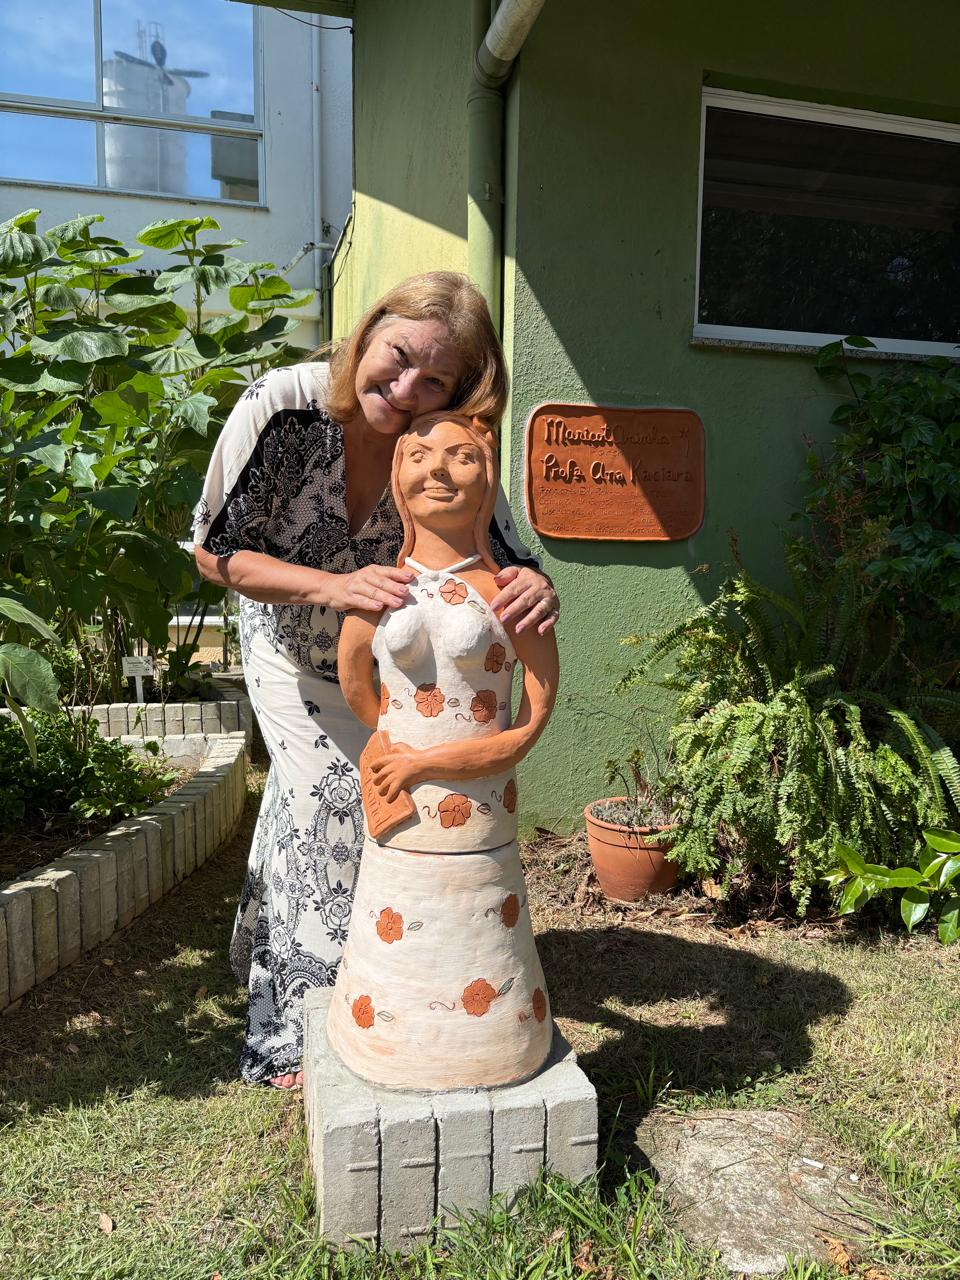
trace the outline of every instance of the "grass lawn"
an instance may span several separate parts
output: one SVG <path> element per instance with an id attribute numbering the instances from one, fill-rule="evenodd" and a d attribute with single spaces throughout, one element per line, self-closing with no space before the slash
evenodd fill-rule
<path id="1" fill-rule="evenodd" d="M 240 1084 L 235 1072 L 245 1004 L 225 957 L 257 801 L 252 797 L 243 829 L 227 850 L 123 934 L 41 987 L 0 1021 L 0 1273 L 3 1280 L 115 1280 L 346 1277 L 512 1277 L 703 1278 L 726 1275 L 711 1258 L 687 1249 L 630 1153 L 631 1130 L 651 1106 L 788 1106 L 845 1153 L 883 1205 L 876 1246 L 850 1272 L 867 1280 L 904 1276 L 960 1276 L 960 945 L 946 951 L 928 939 L 876 938 L 816 926 L 721 929 L 703 900 L 682 896 L 632 908 L 605 906 L 592 890 L 581 843 L 544 840 L 528 852 L 531 901 L 556 1016 L 598 1088 L 606 1163 L 599 1189 L 574 1190 L 553 1179 L 532 1190 L 515 1218 L 492 1214 L 409 1260 L 336 1255 L 315 1240 L 300 1098 Z M 797 1263 L 792 1280 L 822 1280 L 845 1272 Z"/>

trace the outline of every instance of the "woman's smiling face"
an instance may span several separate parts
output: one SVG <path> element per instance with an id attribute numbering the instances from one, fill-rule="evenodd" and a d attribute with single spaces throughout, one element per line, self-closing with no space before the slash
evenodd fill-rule
<path id="1" fill-rule="evenodd" d="M 383 323 L 373 331 L 366 349 L 357 366 L 355 389 L 361 413 L 370 429 L 385 435 L 394 435 L 406 429 L 415 416 L 449 406 L 456 390 L 461 372 L 460 361 L 446 328 L 439 321 L 395 319 Z"/>
<path id="2" fill-rule="evenodd" d="M 397 485 L 415 522 L 427 527 L 468 525 L 474 521 L 487 493 L 487 475 L 486 458 L 471 434 L 461 424 L 442 420 L 419 430 L 414 430 L 402 443 L 402 455 L 397 475 Z"/>

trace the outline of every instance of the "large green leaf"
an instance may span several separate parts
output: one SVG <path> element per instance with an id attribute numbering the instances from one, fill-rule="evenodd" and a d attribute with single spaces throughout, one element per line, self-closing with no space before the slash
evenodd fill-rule
<path id="1" fill-rule="evenodd" d="M 31 340 L 31 350 L 36 354 L 62 357 L 85 365 L 127 355 L 130 346 L 125 336 L 113 327 L 104 325 L 67 326 L 56 325 Z"/>
<path id="2" fill-rule="evenodd" d="M 951 897 L 941 909 L 938 926 L 938 933 L 941 943 L 947 945 L 955 942 L 960 935 L 960 897 Z"/>
<path id="3" fill-rule="evenodd" d="M 861 876 L 867 871 L 867 865 L 861 854 L 850 845 L 839 840 L 834 847 L 834 854 L 848 871 L 856 876 Z"/>
<path id="4" fill-rule="evenodd" d="M 52 311 L 78 310 L 82 303 L 82 298 L 78 291 L 62 283 L 55 281 L 41 286 L 37 291 L 37 300 L 45 307 Z"/>
<path id="5" fill-rule="evenodd" d="M 92 224 L 104 222 L 104 216 L 100 214 L 94 215 L 81 215 L 50 228 L 47 233 L 51 238 L 61 243 L 78 239 Z"/>
<path id="6" fill-rule="evenodd" d="M 164 347 L 141 354 L 139 358 L 148 369 L 157 374 L 179 374 L 200 367 L 208 361 L 198 350 L 192 339 L 179 345 Z"/>
<path id="7" fill-rule="evenodd" d="M 912 931 L 924 918 L 928 913 L 930 902 L 930 896 L 928 892 L 917 888 L 908 889 L 902 894 L 900 902 L 900 912 L 908 931 Z"/>
<path id="8" fill-rule="evenodd" d="M 140 259 L 143 255 L 142 250 L 138 250 L 128 253 L 122 244 L 107 238 L 93 238 L 88 247 L 71 252 L 72 261 L 103 269 L 127 265 Z"/>
<path id="9" fill-rule="evenodd" d="M 247 278 L 248 268 L 247 264 L 238 259 L 218 254 L 205 256 L 197 265 L 183 264 L 163 272 L 157 278 L 158 287 L 168 289 L 176 289 L 188 284 L 199 284 L 204 292 L 209 293 L 220 288 L 227 288 L 240 282 Z"/>
<path id="10" fill-rule="evenodd" d="M 960 853 L 960 834 L 952 830 L 939 828 L 925 828 L 922 833 L 928 846 L 940 853 Z"/>
<path id="11" fill-rule="evenodd" d="M 952 882 L 960 873 L 960 856 L 954 856 L 947 859 L 939 870 L 938 888 L 942 891 L 949 887 Z"/>
<path id="12" fill-rule="evenodd" d="M 105 487 L 85 495 L 86 500 L 91 506 L 109 513 L 122 520 L 129 520 L 136 509 L 140 489 L 132 485 L 115 485 Z"/>
<path id="13" fill-rule="evenodd" d="M 45 639 L 53 642 L 57 642 L 57 635 L 41 617 L 18 601 L 6 596 L 0 596 L 0 613 L 18 624 L 30 627 Z"/>
<path id="14" fill-rule="evenodd" d="M 210 217 L 177 219 L 161 219 L 148 224 L 136 237 L 138 242 L 149 247 L 164 249 L 174 249 L 180 246 L 187 234 L 207 230 L 220 230 L 220 224 Z"/>
<path id="15" fill-rule="evenodd" d="M 164 306 L 171 300 L 169 291 L 157 288 L 156 278 L 152 276 L 134 276 L 124 278 L 108 286 L 103 295 L 105 303 L 115 311 L 122 312 L 139 310 L 152 306 Z"/>
<path id="16" fill-rule="evenodd" d="M 30 708 L 54 713 L 58 708 L 57 697 L 58 683 L 49 662 L 37 652 L 19 644 L 0 644 L 0 680 L 4 681 L 11 695 L 21 704 Z"/>
<path id="17" fill-rule="evenodd" d="M 56 254 L 57 244 L 48 236 L 26 229 L 34 225 L 32 220 L 26 219 L 24 215 L 17 215 L 22 221 L 18 226 L 16 218 L 0 225 L 0 274 L 11 276 L 21 276 L 31 271 Z"/>
<path id="18" fill-rule="evenodd" d="M 217 403 L 215 398 L 199 392 L 194 392 L 178 402 L 174 407 L 173 412 L 174 416 L 200 435 L 206 436 L 210 409 Z"/>

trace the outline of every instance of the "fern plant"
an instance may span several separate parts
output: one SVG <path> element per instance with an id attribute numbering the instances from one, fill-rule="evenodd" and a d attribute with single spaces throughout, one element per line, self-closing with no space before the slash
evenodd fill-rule
<path id="1" fill-rule="evenodd" d="M 950 693 L 918 694 L 897 706 L 883 687 L 884 656 L 861 630 L 869 585 L 842 564 L 826 580 L 808 573 L 801 554 L 791 557 L 792 590 L 778 594 L 741 571 L 724 583 L 714 601 L 674 628 L 651 636 L 629 636 L 623 642 L 643 648 L 641 656 L 619 683 L 622 690 L 647 682 L 677 694 L 677 715 L 670 737 L 680 806 L 671 856 L 689 873 L 717 875 L 728 885 L 733 875 L 750 864 L 788 884 L 802 913 L 817 880 L 835 866 L 834 847 L 839 840 L 862 849 L 875 864 L 907 859 L 918 852 L 921 828 L 945 826 L 960 807 L 960 765 L 924 712 L 924 696 L 938 698 L 941 712 L 960 713 L 960 700 Z M 888 655 L 898 641 L 894 630 L 886 639 Z"/>

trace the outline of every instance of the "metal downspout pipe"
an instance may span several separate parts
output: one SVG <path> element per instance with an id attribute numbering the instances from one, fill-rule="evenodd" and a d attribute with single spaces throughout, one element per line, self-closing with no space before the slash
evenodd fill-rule
<path id="1" fill-rule="evenodd" d="M 504 172 L 504 88 L 516 58 L 545 0 L 503 0 L 490 22 L 491 0 L 473 0 L 472 11 L 473 27 L 471 47 L 475 49 L 470 90 L 468 94 L 468 184 L 467 215 L 468 271 L 487 301 L 496 329 L 502 330 L 501 270 L 503 247 Z"/>

